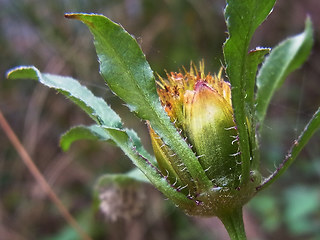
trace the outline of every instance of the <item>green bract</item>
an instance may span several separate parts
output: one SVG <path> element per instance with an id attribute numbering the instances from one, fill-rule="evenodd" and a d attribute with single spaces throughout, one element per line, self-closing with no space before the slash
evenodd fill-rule
<path id="1" fill-rule="evenodd" d="M 202 216 L 218 216 L 227 228 L 231 239 L 245 239 L 242 217 L 242 207 L 259 191 L 270 185 L 286 170 L 315 132 L 320 127 L 320 109 L 316 112 L 299 137 L 278 169 L 268 177 L 262 179 L 259 172 L 260 161 L 258 140 L 256 130 L 263 123 L 269 103 L 274 93 L 282 84 L 286 76 L 301 65 L 306 59 L 310 52 L 313 34 L 311 21 L 307 19 L 304 33 L 287 39 L 272 50 L 268 48 L 260 48 L 250 51 L 249 44 L 256 29 L 266 18 L 272 10 L 275 0 L 227 0 L 225 15 L 229 35 L 223 47 L 227 83 L 221 77 L 221 73 L 217 75 L 206 75 L 202 62 L 198 70 L 193 64 L 189 72 L 168 74 L 166 79 L 159 77 L 157 85 L 153 72 L 135 39 L 120 26 L 102 15 L 76 13 L 66 14 L 67 18 L 80 20 L 87 25 L 94 37 L 94 42 L 99 60 L 101 74 L 112 91 L 123 100 L 134 114 L 148 123 L 155 156 L 150 155 L 143 147 L 137 134 L 131 129 L 124 128 L 120 118 L 103 99 L 96 97 L 76 80 L 72 78 L 43 73 L 31 66 L 21 66 L 10 71 L 7 77 L 11 79 L 31 78 L 59 91 L 80 107 L 95 121 L 95 125 L 74 127 L 62 136 L 61 143 L 63 150 L 67 150 L 73 142 L 79 139 L 88 139 L 104 141 L 119 146 L 138 168 L 127 174 L 103 176 L 104 181 L 99 181 L 97 185 L 118 181 L 120 186 L 131 180 L 145 182 L 149 181 L 180 208 L 188 214 Z M 136 172 L 143 172 L 145 178 Z M 265 59 L 266 54 L 270 55 Z"/>

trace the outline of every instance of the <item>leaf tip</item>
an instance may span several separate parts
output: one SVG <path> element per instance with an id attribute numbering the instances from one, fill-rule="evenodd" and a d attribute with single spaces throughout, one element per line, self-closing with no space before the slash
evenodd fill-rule
<path id="1" fill-rule="evenodd" d="M 305 22 L 305 29 L 307 29 L 307 30 L 312 37 L 313 34 L 313 26 L 312 22 L 311 17 L 310 15 L 307 15 Z"/>
<path id="2" fill-rule="evenodd" d="M 99 16 L 103 16 L 104 17 L 103 15 L 97 14 L 80 13 L 66 13 L 64 14 L 65 18 L 70 19 L 74 19 L 79 20 L 86 24 L 87 25 L 92 28 L 94 28 L 94 22 L 92 21 L 87 20 L 91 17 Z"/>
<path id="3" fill-rule="evenodd" d="M 7 79 L 11 79 L 15 71 L 19 70 L 20 67 L 15 67 L 15 68 L 8 70 L 5 75 Z"/>
<path id="4" fill-rule="evenodd" d="M 79 15 L 81 14 L 77 13 L 65 13 L 64 16 L 65 18 L 72 19 L 76 19 L 80 20 Z"/>
<path id="5" fill-rule="evenodd" d="M 59 146 L 62 150 L 63 152 L 67 152 L 69 150 L 70 146 L 70 144 L 66 143 L 65 139 L 66 133 L 62 134 L 60 137 Z"/>
<path id="6" fill-rule="evenodd" d="M 13 79 L 28 78 L 32 78 L 32 79 L 37 77 L 37 69 L 33 66 L 18 66 L 11 69 L 6 72 L 6 78 L 9 79 Z"/>
<path id="7" fill-rule="evenodd" d="M 94 24 L 93 23 L 89 21 L 84 18 L 82 17 L 86 15 L 90 15 L 91 14 L 81 13 L 67 13 L 63 16 L 65 16 L 65 18 L 70 19 L 74 19 L 82 21 L 84 23 L 92 28 L 94 27 Z"/>

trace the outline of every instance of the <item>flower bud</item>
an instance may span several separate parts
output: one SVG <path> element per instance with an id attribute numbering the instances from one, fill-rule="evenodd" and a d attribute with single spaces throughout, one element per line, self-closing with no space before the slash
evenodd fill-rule
<path id="1" fill-rule="evenodd" d="M 187 90 L 184 97 L 185 115 L 184 131 L 198 156 L 200 162 L 208 177 L 214 185 L 235 187 L 238 183 L 237 177 L 240 173 L 242 167 L 236 162 L 240 162 L 238 152 L 237 133 L 233 119 L 233 112 L 230 103 L 213 88 L 210 84 L 205 81 L 199 80 L 196 83 L 193 91 Z M 222 85 L 227 84 L 221 81 Z"/>
<path id="2" fill-rule="evenodd" d="M 221 78 L 221 72 L 217 75 L 204 75 L 204 64 L 200 62 L 200 71 L 192 66 L 190 72 L 180 73 L 173 73 L 167 74 L 167 80 L 159 77 L 158 88 L 158 92 L 161 102 L 172 122 L 193 151 L 208 178 L 212 183 L 212 188 L 207 191 L 197 189 L 193 180 L 184 164 L 183 160 L 171 150 L 153 130 L 149 125 L 149 130 L 155 155 L 158 163 L 159 168 L 163 175 L 167 176 L 168 181 L 179 191 L 185 193 L 188 198 L 196 200 L 200 203 L 198 209 L 185 209 L 186 212 L 193 215 L 208 215 L 206 216 L 218 215 L 227 208 L 237 208 L 242 206 L 252 197 L 254 190 L 253 182 L 257 182 L 258 174 L 252 170 L 252 181 L 241 189 L 239 188 L 241 177 L 241 155 L 240 155 L 238 134 L 233 115 L 233 111 L 231 103 L 231 95 L 230 84 Z"/>

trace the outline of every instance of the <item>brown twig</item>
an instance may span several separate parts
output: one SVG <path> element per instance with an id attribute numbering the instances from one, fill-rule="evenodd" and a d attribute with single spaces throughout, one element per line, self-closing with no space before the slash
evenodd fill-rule
<path id="1" fill-rule="evenodd" d="M 57 196 L 37 167 L 17 137 L 8 123 L 0 110 L 0 125 L 20 156 L 23 161 L 29 170 L 36 180 L 52 201 L 56 206 L 66 221 L 70 224 L 83 240 L 92 240 L 72 216 Z"/>

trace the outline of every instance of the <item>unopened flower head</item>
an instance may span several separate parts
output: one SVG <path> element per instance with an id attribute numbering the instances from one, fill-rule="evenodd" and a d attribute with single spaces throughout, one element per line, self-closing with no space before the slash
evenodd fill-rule
<path id="1" fill-rule="evenodd" d="M 202 204 L 206 204 L 205 201 L 210 201 L 211 209 L 214 201 L 218 201 L 214 195 L 218 195 L 221 199 L 221 192 L 225 195 L 237 190 L 239 186 L 241 177 L 241 158 L 239 150 L 238 135 L 237 129 L 233 117 L 233 111 L 231 101 L 231 93 L 230 84 L 222 79 L 220 71 L 217 75 L 205 74 L 204 69 L 204 63 L 201 61 L 199 69 L 192 64 L 189 71 L 182 73 L 167 73 L 167 79 L 159 78 L 157 91 L 162 105 L 165 109 L 172 122 L 193 151 L 201 165 L 204 172 L 212 183 L 212 187 L 211 192 L 204 193 L 197 188 L 186 167 L 183 160 L 178 157 L 162 140 L 150 126 L 149 129 L 155 154 L 160 170 L 167 178 L 172 185 L 192 199 L 204 199 Z"/>

